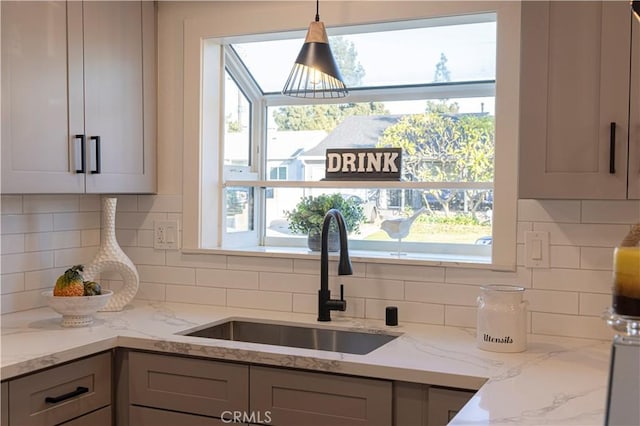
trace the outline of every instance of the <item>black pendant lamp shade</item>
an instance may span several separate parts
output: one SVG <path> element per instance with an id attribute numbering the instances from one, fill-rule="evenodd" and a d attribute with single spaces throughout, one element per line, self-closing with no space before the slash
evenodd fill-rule
<path id="1" fill-rule="evenodd" d="M 640 1 L 638 0 L 634 0 L 632 1 L 631 2 L 631 6 L 636 18 L 640 20 Z"/>
<path id="2" fill-rule="evenodd" d="M 348 92 L 330 48 L 325 28 L 324 23 L 319 21 L 319 16 L 317 12 L 315 22 L 310 23 L 304 43 L 296 60 L 282 92 L 284 95 L 307 98 L 338 98 L 347 96 Z M 320 2 L 317 1 L 317 8 Z"/>

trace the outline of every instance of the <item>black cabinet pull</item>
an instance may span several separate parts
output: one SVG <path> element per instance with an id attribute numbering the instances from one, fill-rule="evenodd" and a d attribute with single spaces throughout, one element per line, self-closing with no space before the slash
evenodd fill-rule
<path id="1" fill-rule="evenodd" d="M 100 174 L 101 172 L 101 155 L 100 140 L 100 136 L 91 136 L 90 139 L 95 141 L 95 150 L 96 166 L 95 170 L 91 170 L 91 174 Z"/>
<path id="2" fill-rule="evenodd" d="M 50 403 L 54 404 L 77 396 L 85 393 L 89 392 L 89 388 L 85 387 L 78 386 L 76 390 L 56 397 L 46 397 L 45 400 L 46 403 Z"/>
<path id="3" fill-rule="evenodd" d="M 85 135 L 83 134 L 78 134 L 74 136 L 74 139 L 80 139 L 81 161 L 81 168 L 78 170 L 76 170 L 76 173 L 85 173 L 85 156 L 86 158 L 85 151 L 86 142 Z"/>
<path id="4" fill-rule="evenodd" d="M 616 126 L 616 122 L 611 122 L 610 125 L 610 150 L 609 173 L 611 174 L 615 174 L 615 146 Z"/>

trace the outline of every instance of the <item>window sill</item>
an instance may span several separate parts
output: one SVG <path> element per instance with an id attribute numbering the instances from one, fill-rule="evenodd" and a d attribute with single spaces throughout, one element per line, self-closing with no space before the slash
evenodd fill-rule
<path id="1" fill-rule="evenodd" d="M 418 253 L 407 253 L 399 256 L 393 253 L 358 250 L 349 250 L 351 262 L 365 262 L 384 264 L 453 267 L 459 268 L 486 269 L 497 271 L 514 271 L 515 267 L 511 266 L 491 264 L 489 257 L 481 256 L 470 256 Z M 306 248 L 302 247 L 257 246 L 233 249 L 229 248 L 214 248 L 198 249 L 186 248 L 181 251 L 187 254 L 210 254 L 294 259 L 320 259 L 320 252 L 313 252 Z M 331 259 L 338 256 L 337 252 L 328 253 Z"/>

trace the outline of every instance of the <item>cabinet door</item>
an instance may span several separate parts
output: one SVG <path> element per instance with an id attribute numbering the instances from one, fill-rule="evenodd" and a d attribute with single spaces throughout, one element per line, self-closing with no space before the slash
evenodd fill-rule
<path id="1" fill-rule="evenodd" d="M 630 16 L 629 3 L 624 1 L 548 2 L 523 2 L 522 11 L 522 42 L 520 110 L 520 161 L 519 180 L 520 198 L 597 198 L 626 199 L 629 90 Z M 614 154 L 611 149 L 611 123 L 615 123 Z M 615 172 L 610 171 L 611 155 Z"/>
<path id="2" fill-rule="evenodd" d="M 8 403 L 8 382 L 1 382 L 0 395 L 1 400 L 0 411 L 0 426 L 8 426 L 9 422 Z"/>
<path id="3" fill-rule="evenodd" d="M 472 392 L 450 389 L 434 387 L 430 387 L 428 391 L 428 420 L 427 424 L 430 426 L 442 426 L 447 425 L 462 408 L 472 397 L 474 393 Z"/>
<path id="4" fill-rule="evenodd" d="M 250 383 L 250 407 L 252 413 L 261 413 L 270 424 L 281 426 L 289 426 L 301 425 L 310 426 L 319 425 L 344 426 L 348 425 L 387 426 L 392 424 L 392 383 L 387 381 L 281 369 L 265 367 L 251 366 Z"/>
<path id="5" fill-rule="evenodd" d="M 247 411 L 249 398 L 249 367 L 245 365 L 207 360 L 167 356 L 135 352 L 130 352 L 129 357 L 129 395 L 131 404 L 214 417 L 221 417 L 225 411 Z"/>
<path id="6" fill-rule="evenodd" d="M 75 139 L 68 129 L 67 40 L 67 9 L 65 1 L 33 2 L 1 2 L 2 73 L 2 193 L 55 192 L 73 193 L 84 192 L 84 175 L 75 172 L 80 166 L 80 141 Z"/>
<path id="7" fill-rule="evenodd" d="M 630 104 L 629 145 L 629 165 L 628 196 L 629 199 L 640 199 L 640 19 L 632 19 L 632 47 L 631 70 Z"/>
<path id="8" fill-rule="evenodd" d="M 60 426 L 112 426 L 112 406 L 108 406 L 64 423 Z"/>
<path id="9" fill-rule="evenodd" d="M 137 426 L 161 426 L 165 425 L 196 426 L 215 426 L 229 424 L 229 421 L 225 422 L 215 418 L 201 416 L 162 410 L 143 407 L 131 406 L 130 413 L 129 424 Z"/>
<path id="10" fill-rule="evenodd" d="M 75 6 L 82 7 L 84 46 L 84 118 L 89 172 L 86 176 L 86 193 L 125 192 L 155 192 L 155 153 L 154 148 L 155 106 L 153 100 L 155 88 L 155 11 L 153 2 L 127 1 L 90 1 Z"/>

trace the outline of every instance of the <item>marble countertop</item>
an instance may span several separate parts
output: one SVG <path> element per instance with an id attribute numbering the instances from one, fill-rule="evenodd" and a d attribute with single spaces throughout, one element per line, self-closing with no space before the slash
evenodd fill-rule
<path id="1" fill-rule="evenodd" d="M 486 352 L 475 347 L 475 330 L 460 328 L 405 323 L 397 327 L 386 327 L 381 321 L 343 318 L 333 313 L 333 322 L 319 324 L 313 315 L 171 303 L 152 303 L 137 301 L 122 312 L 97 314 L 94 326 L 73 329 L 60 327 L 60 316 L 50 309 L 45 308 L 3 315 L 2 322 L 0 375 L 3 380 L 116 347 L 122 347 L 329 372 L 479 390 L 453 421 L 452 425 L 475 424 L 552 424 L 603 425 L 610 351 L 611 342 L 544 336 L 530 336 L 527 352 L 514 354 Z M 228 318 L 243 318 L 303 323 L 332 328 L 385 331 L 402 335 L 367 355 L 358 355 L 183 336 L 175 333 Z"/>

